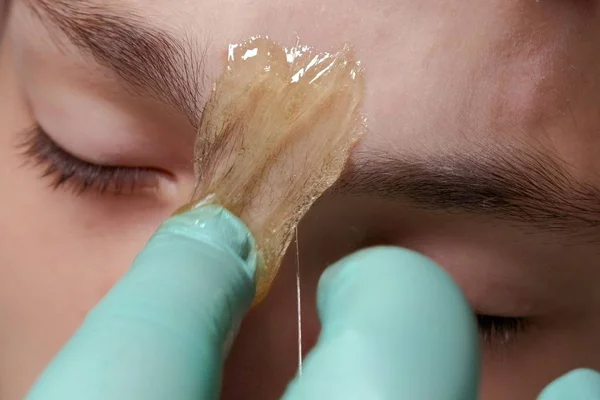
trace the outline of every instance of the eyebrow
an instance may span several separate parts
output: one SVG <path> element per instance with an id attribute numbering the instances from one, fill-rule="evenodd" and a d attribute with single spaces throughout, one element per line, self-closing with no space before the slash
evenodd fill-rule
<path id="1" fill-rule="evenodd" d="M 535 150 L 527 149 L 511 150 L 502 152 L 483 149 L 479 151 L 429 156 L 414 156 L 400 157 L 370 150 L 355 161 L 333 189 L 336 192 L 357 195 L 370 195 L 397 200 L 407 200 L 417 207 L 434 211 L 477 214 L 534 226 L 543 230 L 588 237 L 600 226 L 600 190 L 593 185 L 578 180 L 568 172 L 559 159 Z"/>
<path id="2" fill-rule="evenodd" d="M 206 45 L 199 45 L 191 36 L 177 39 L 165 32 L 150 26 L 132 12 L 113 9 L 84 0 L 77 1 L 67 0 L 29 0 L 27 3 L 43 22 L 49 21 L 56 27 L 83 53 L 91 55 L 99 64 L 111 69 L 133 89 L 170 105 L 186 115 L 196 127 L 200 119 Z"/>

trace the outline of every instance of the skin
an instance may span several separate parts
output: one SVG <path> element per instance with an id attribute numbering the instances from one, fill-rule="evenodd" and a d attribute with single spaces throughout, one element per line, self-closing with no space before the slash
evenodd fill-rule
<path id="1" fill-rule="evenodd" d="M 598 187 L 599 112 L 600 16 L 596 1 L 576 2 L 505 0 L 443 2 L 307 0 L 293 2 L 192 0 L 184 2 L 117 0 L 98 2 L 116 7 L 127 6 L 148 23 L 168 30 L 174 36 L 190 35 L 208 46 L 205 59 L 207 88 L 219 71 L 225 46 L 257 33 L 291 46 L 297 37 L 323 51 L 349 41 L 366 69 L 365 113 L 370 131 L 357 149 L 353 159 L 374 161 L 383 150 L 393 158 L 449 152 L 481 152 L 492 159 L 498 150 L 509 145 L 525 151 L 538 150 L 558 161 L 576 178 Z M 115 74 L 70 51 L 60 51 L 18 0 L 9 19 L 0 57 L 0 221 L 0 399 L 20 399 L 42 369 L 79 324 L 86 313 L 121 276 L 158 224 L 187 199 L 194 181 L 190 162 L 195 128 L 176 110 L 123 89 Z M 351 251 L 377 243 L 395 244 L 415 249 L 434 259 L 452 274 L 477 312 L 488 315 L 528 317 L 531 327 L 508 342 L 483 343 L 484 361 L 482 399 L 530 399 L 551 380 L 576 367 L 600 368 L 600 299 L 596 286 L 600 277 L 598 233 L 593 228 L 583 241 L 555 232 L 479 215 L 424 210 L 403 198 L 390 199 L 335 191 L 324 196 L 301 223 L 299 239 L 303 295 L 304 351 L 315 342 L 318 332 L 313 295 L 318 277 L 325 266 Z M 293 247 L 268 298 L 247 316 L 225 370 L 223 397 L 267 399 L 279 396 L 296 370 L 295 256 Z M 65 149 L 89 161 L 130 166 L 152 166 L 163 170 L 157 190 L 118 196 L 88 192 L 78 196 L 66 188 L 51 189 L 40 168 L 24 165 L 26 159 L 16 146 L 23 134 L 37 119 Z"/>

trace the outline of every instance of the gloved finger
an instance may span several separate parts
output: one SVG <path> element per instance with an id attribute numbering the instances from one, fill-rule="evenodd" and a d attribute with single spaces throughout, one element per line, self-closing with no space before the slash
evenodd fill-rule
<path id="1" fill-rule="evenodd" d="M 257 260 L 252 237 L 244 224 L 228 212 L 218 206 L 204 206 L 195 210 L 172 218 L 163 224 L 138 256 L 129 272 L 88 315 L 80 329 L 51 364 L 27 398 L 48 400 L 141 399 L 217 399 L 220 386 L 220 377 L 227 340 L 251 304 L 254 294 L 254 277 Z"/>
<path id="2" fill-rule="evenodd" d="M 560 377 L 547 386 L 539 395 L 538 400 L 595 400 L 600 399 L 600 374 L 596 371 L 588 369 L 576 369 Z"/>
<path id="3" fill-rule="evenodd" d="M 342 399 L 378 399 L 463 400 L 476 399 L 479 376 L 478 340 L 475 319 L 460 290 L 446 273 L 430 260 L 411 251 L 390 247 L 380 247 L 361 251 L 342 260 L 327 270 L 321 278 L 318 291 L 318 304 L 322 327 L 320 338 L 315 348 L 305 359 L 303 373 L 292 382 L 284 396 L 285 400 Z"/>

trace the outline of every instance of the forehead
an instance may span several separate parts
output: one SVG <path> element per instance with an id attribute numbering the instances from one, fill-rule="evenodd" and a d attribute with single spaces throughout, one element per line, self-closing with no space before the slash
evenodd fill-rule
<path id="1" fill-rule="evenodd" d="M 365 36 L 357 33 L 367 31 L 366 27 L 386 20 L 375 15 L 365 15 L 372 7 L 363 2 L 334 0 L 323 1 L 311 0 L 302 0 L 295 2 L 282 2 L 270 0 L 245 1 L 225 0 L 194 0 L 179 2 L 173 2 L 162 0 L 141 1 L 133 0 L 87 0 L 88 4 L 99 5 L 107 9 L 111 9 L 123 14 L 128 13 L 136 14 L 152 24 L 181 36 L 197 36 L 208 37 L 212 43 L 221 48 L 224 43 L 239 42 L 253 35 L 268 35 L 277 41 L 287 45 L 294 45 L 299 36 L 303 41 L 310 41 L 312 45 L 327 47 L 333 46 L 338 47 L 340 42 L 355 42 L 360 37 L 364 40 Z M 355 29 L 346 29 L 353 25 Z"/>
<path id="2" fill-rule="evenodd" d="M 121 0 L 45 1 L 53 7 L 63 6 L 84 12 L 96 11 L 131 19 L 139 26 L 146 25 L 166 32 L 178 41 L 196 44 L 206 56 L 205 72 L 210 81 L 220 69 L 228 44 L 239 42 L 253 35 L 267 35 L 284 45 L 294 45 L 298 39 L 321 50 L 338 48 L 345 43 L 352 44 L 366 71 L 367 90 L 364 107 L 372 134 L 368 140 L 373 147 L 401 152 L 419 149 L 434 151 L 441 146 L 462 149 L 470 142 L 512 144 L 517 140 L 531 144 L 552 142 L 569 161 L 581 160 L 586 147 L 598 140 L 594 134 L 599 122 L 592 105 L 597 104 L 600 96 L 589 82 L 595 82 L 600 60 L 599 52 L 600 24 L 594 23 L 599 18 L 588 2 L 572 2 L 478 1 L 420 2 L 390 0 L 382 1 L 301 0 L 296 2 L 212 0 L 189 0 L 185 2 Z M 27 0 L 35 4 L 43 0 Z"/>

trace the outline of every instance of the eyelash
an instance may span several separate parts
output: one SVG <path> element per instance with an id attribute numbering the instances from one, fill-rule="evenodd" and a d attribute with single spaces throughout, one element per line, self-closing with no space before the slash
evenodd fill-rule
<path id="1" fill-rule="evenodd" d="M 68 187 L 77 195 L 90 191 L 95 191 L 102 194 L 109 193 L 118 195 L 125 194 L 130 194 L 141 188 L 154 189 L 158 187 L 158 177 L 159 171 L 150 168 L 103 165 L 87 162 L 73 155 L 55 143 L 45 131 L 39 125 L 26 133 L 25 140 L 21 143 L 20 147 L 24 156 L 35 165 L 41 167 L 43 171 L 41 176 L 52 180 L 51 185 L 53 189 Z"/>
<path id="2" fill-rule="evenodd" d="M 529 327 L 529 322 L 526 318 L 518 317 L 502 317 L 478 314 L 476 317 L 480 336 L 485 344 L 493 346 L 506 345 L 515 341 L 519 335 L 526 332 Z"/>

